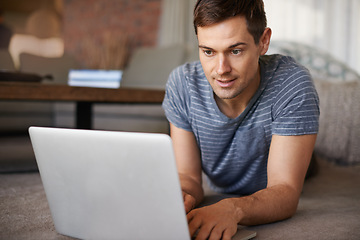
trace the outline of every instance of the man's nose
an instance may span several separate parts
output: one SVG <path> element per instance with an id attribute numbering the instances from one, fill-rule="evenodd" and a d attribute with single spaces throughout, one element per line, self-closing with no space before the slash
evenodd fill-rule
<path id="1" fill-rule="evenodd" d="M 231 72 L 231 67 L 229 61 L 225 55 L 224 54 L 220 54 L 218 55 L 217 64 L 216 72 L 218 75 L 222 75 Z"/>

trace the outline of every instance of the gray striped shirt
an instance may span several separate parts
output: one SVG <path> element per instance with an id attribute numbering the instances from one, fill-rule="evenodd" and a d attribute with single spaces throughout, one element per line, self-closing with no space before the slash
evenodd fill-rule
<path id="1" fill-rule="evenodd" d="M 215 191 L 245 195 L 250 194 L 266 187 L 267 183 L 267 159 L 272 135 L 293 135 L 316 134 L 318 130 L 318 120 L 319 116 L 318 97 L 309 72 L 303 67 L 298 65 L 292 58 L 279 55 L 272 55 L 260 57 L 261 77 L 260 86 L 245 110 L 235 119 L 229 118 L 222 113 L 215 102 L 212 89 L 205 76 L 200 62 L 188 63 L 175 69 L 170 75 L 166 88 L 166 95 L 162 105 L 168 120 L 177 127 L 193 132 L 200 148 L 203 171 L 208 177 L 210 185 Z"/>

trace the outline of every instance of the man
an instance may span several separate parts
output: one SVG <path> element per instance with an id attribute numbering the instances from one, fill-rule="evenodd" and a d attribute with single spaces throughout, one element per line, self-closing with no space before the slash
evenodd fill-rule
<path id="1" fill-rule="evenodd" d="M 267 51 L 270 43 L 271 31 L 266 25 L 266 18 L 262 0 L 198 0 L 194 10 L 194 25 L 198 40 L 200 62 L 186 64 L 174 70 L 168 80 L 163 107 L 169 121 L 190 233 L 192 237 L 197 231 L 197 239 L 229 239 L 237 232 L 237 225 L 253 225 L 267 223 L 289 218 L 295 213 L 306 173 L 313 150 L 318 129 L 318 98 L 308 71 L 298 64 L 291 58 L 278 55 L 263 56 Z M 228 198 L 209 206 L 195 209 L 204 197 L 202 186 L 202 170 L 206 174 L 213 189 L 223 193 L 236 194 L 240 197 Z"/>

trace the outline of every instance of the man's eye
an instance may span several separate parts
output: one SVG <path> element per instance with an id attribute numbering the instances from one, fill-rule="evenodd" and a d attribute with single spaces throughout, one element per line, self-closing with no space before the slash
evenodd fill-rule
<path id="1" fill-rule="evenodd" d="M 243 51 L 239 49 L 235 49 L 231 51 L 233 55 L 238 55 Z"/>
<path id="2" fill-rule="evenodd" d="M 213 55 L 213 51 L 209 50 L 205 50 L 203 51 L 206 56 L 210 56 Z"/>

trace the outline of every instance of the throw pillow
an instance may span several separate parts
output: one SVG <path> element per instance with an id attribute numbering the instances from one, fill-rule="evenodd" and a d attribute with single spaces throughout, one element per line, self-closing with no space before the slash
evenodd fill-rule
<path id="1" fill-rule="evenodd" d="M 360 78 L 359 74 L 354 70 L 349 67 L 344 63 L 335 58 L 328 53 L 319 49 L 302 43 L 287 41 L 272 41 L 269 49 L 268 54 L 273 54 L 277 53 L 290 56 L 294 58 L 298 62 L 308 68 L 314 78 L 323 79 L 327 81 L 337 82 L 340 81 L 350 81 L 359 80 Z"/>

